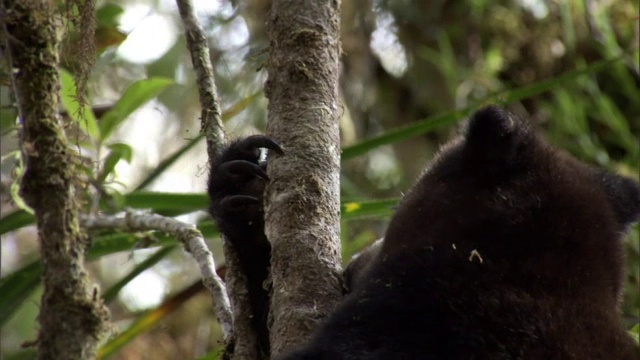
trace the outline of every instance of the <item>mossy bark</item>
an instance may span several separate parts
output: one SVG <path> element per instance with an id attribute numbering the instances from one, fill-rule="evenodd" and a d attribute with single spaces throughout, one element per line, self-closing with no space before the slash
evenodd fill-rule
<path id="1" fill-rule="evenodd" d="M 67 141 L 58 116 L 59 66 L 58 44 L 61 18 L 53 2 L 34 0 L 4 0 L 2 12 L 7 50 L 10 56 L 15 91 L 20 113 L 21 127 L 21 148 L 26 168 L 21 185 L 21 196 L 34 211 L 37 219 L 38 234 L 44 271 L 43 277 L 44 291 L 38 319 L 40 326 L 37 344 L 40 359 L 94 359 L 98 344 L 104 337 L 109 327 L 109 314 L 95 288 L 90 282 L 83 265 L 88 239 L 79 226 L 79 207 L 76 201 L 74 182 L 74 166 L 75 154 Z"/>
<path id="2" fill-rule="evenodd" d="M 268 64 L 268 79 L 265 89 L 269 102 L 269 120 L 267 132 L 285 148 L 285 155 L 270 157 L 268 171 L 271 181 L 266 190 L 266 233 L 272 245 L 272 274 L 273 288 L 271 300 L 270 329 L 272 355 L 276 356 L 292 345 L 302 343 L 341 300 L 340 214 L 339 189 L 340 160 L 338 86 L 340 45 L 339 38 L 340 0 L 273 0 L 269 25 L 270 39 L 270 58 Z"/>

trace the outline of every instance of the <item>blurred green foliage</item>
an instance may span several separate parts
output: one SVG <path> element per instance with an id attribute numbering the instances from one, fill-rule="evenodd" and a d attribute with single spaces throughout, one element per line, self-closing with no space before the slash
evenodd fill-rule
<path id="1" fill-rule="evenodd" d="M 385 224 L 403 190 L 407 189 L 437 148 L 472 110 L 487 103 L 498 103 L 538 124 L 553 143 L 586 161 L 637 179 L 640 161 L 640 83 L 637 2 L 472 1 L 407 2 L 395 0 L 356 0 L 343 3 L 342 25 L 343 71 L 340 85 L 343 109 L 341 125 L 343 143 L 342 206 L 343 255 L 345 259 L 383 235 Z M 116 49 L 132 35 L 120 29 L 122 18 L 142 8 L 180 26 L 173 10 L 135 0 L 105 1 L 97 11 L 99 55 L 89 86 L 91 106 L 79 106 L 72 72 L 62 71 L 61 98 L 68 121 L 68 133 L 80 151 L 86 183 L 79 188 L 87 210 L 115 213 L 125 208 L 147 209 L 169 216 L 184 216 L 207 208 L 207 198 L 202 192 L 177 194 L 157 190 L 174 167 L 193 158 L 194 152 L 203 151 L 197 120 L 198 101 L 184 39 L 179 36 L 163 55 L 140 64 L 121 57 Z M 190 325 L 167 339 L 158 328 L 159 321 L 180 329 L 180 316 L 170 317 L 172 312 L 187 311 L 183 304 L 199 294 L 192 286 L 164 299 L 161 305 L 142 313 L 130 312 L 119 295 L 124 286 L 142 272 L 162 266 L 185 267 L 175 247 L 175 240 L 160 234 L 94 233 L 88 259 L 94 270 L 112 254 L 132 253 L 135 248 L 153 247 L 158 251 L 143 260 L 127 264 L 129 270 L 119 279 L 107 280 L 99 270 L 94 275 L 102 284 L 117 322 L 124 331 L 104 348 L 101 355 L 125 359 L 142 357 L 141 351 L 124 345 L 134 340 L 146 358 L 217 357 L 219 344 L 214 335 L 207 337 L 200 353 L 192 353 L 198 329 Z M 264 129 L 266 105 L 260 92 L 264 79 L 266 7 L 262 1 L 253 0 L 236 9 L 230 1 L 200 13 L 210 37 L 211 55 L 227 128 L 232 137 L 255 133 Z M 34 224 L 34 216 L 10 203 L 21 204 L 16 191 L 9 191 L 22 165 L 12 156 L 4 156 L 18 149 L 15 125 L 16 110 L 9 90 L 8 71 L 4 63 L 0 78 L 0 112 L 2 133 L 2 180 L 3 212 L 0 224 L 4 251 L 15 251 L 16 259 L 0 280 L 0 324 L 3 334 L 13 340 L 2 344 L 2 357 L 13 359 L 34 357 L 31 351 L 19 349 L 19 343 L 35 336 L 40 267 L 36 249 L 17 242 L 18 231 Z M 133 121 L 146 121 L 131 115 L 151 104 L 159 121 L 145 124 L 143 128 L 163 127 L 164 137 L 157 140 L 160 156 L 155 162 L 135 169 L 136 179 L 125 179 L 117 173 L 120 165 L 144 157 L 147 151 L 137 146 L 144 132 L 135 140 L 126 136 Z M 628 271 L 623 310 L 630 327 L 640 319 L 640 237 L 637 225 L 627 238 Z M 214 249 L 217 260 L 221 259 L 219 234 L 210 220 L 198 214 L 195 221 Z M 201 306 L 196 319 L 213 321 L 208 305 Z M 184 277 L 174 275 L 175 289 L 185 289 Z M 158 341 L 169 344 L 157 349 L 147 346 Z M 201 173 L 194 175 L 200 184 L 206 182 Z"/>

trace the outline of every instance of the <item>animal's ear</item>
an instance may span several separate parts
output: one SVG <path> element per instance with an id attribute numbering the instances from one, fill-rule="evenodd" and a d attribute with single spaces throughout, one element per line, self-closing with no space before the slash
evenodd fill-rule
<path id="1" fill-rule="evenodd" d="M 512 115 L 506 111 L 496 106 L 489 106 L 478 111 L 470 118 L 465 135 L 465 148 L 467 156 L 475 161 L 481 160 L 493 162 L 503 162 L 506 164 L 512 163 L 517 155 L 517 151 L 521 144 L 531 139 L 528 125 L 522 120 Z"/>
<path id="2" fill-rule="evenodd" d="M 600 183 L 603 187 L 605 192 L 619 222 L 624 230 L 628 226 L 640 219 L 640 185 L 633 180 L 620 176 L 604 172 L 598 174 Z"/>

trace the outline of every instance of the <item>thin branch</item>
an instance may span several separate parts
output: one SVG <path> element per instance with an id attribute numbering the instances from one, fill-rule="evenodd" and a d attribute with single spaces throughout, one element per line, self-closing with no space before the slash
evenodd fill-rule
<path id="1" fill-rule="evenodd" d="M 205 134 L 208 154 L 210 159 L 215 158 L 220 152 L 224 145 L 225 137 L 220 108 L 214 78 L 212 65 L 210 59 L 210 54 L 204 31 L 197 18 L 190 0 L 176 0 L 180 15 L 185 28 L 185 35 L 188 49 L 191 57 L 194 70 L 196 74 L 196 80 L 202 109 L 201 114 L 201 131 Z"/>
<path id="2" fill-rule="evenodd" d="M 195 73 L 202 108 L 201 117 L 201 130 L 206 138 L 208 156 L 210 162 L 220 154 L 225 145 L 225 137 L 221 114 L 206 37 L 202 27 L 195 14 L 191 0 L 176 0 L 184 27 L 186 40 Z M 252 358 L 258 358 L 257 345 L 257 335 L 252 326 L 250 314 L 246 309 L 250 309 L 250 304 L 246 287 L 246 279 L 241 271 L 237 254 L 229 242 L 223 242 L 223 248 L 227 270 L 225 279 L 233 308 L 233 334 L 226 343 L 225 358 L 241 359 Z"/>
<path id="3" fill-rule="evenodd" d="M 127 232 L 133 232 L 155 230 L 163 232 L 176 237 L 193 257 L 199 265 L 205 287 L 209 290 L 213 303 L 214 310 L 222 329 L 225 343 L 231 334 L 232 330 L 232 321 L 230 304 L 226 289 L 221 278 L 217 275 L 214 259 L 205 242 L 201 233 L 192 225 L 181 222 L 173 218 L 141 212 L 128 211 L 120 215 L 81 217 L 81 225 L 88 229 L 116 229 Z"/>

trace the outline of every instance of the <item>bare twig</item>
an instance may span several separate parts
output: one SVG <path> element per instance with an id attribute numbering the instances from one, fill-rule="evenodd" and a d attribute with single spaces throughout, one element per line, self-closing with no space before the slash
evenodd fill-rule
<path id="1" fill-rule="evenodd" d="M 196 76 L 197 85 L 202 108 L 201 115 L 201 131 L 205 134 L 208 154 L 210 159 L 214 158 L 220 152 L 224 145 L 225 136 L 213 73 L 209 50 L 204 32 L 194 12 L 193 6 L 190 0 L 176 0 L 180 15 L 185 28 L 185 35 L 187 44 Z"/>
<path id="2" fill-rule="evenodd" d="M 205 34 L 195 14 L 191 0 L 176 0 L 181 18 L 185 28 L 185 35 L 187 44 L 196 76 L 200 100 L 202 108 L 201 119 L 201 131 L 205 134 L 208 154 L 210 161 L 220 154 L 225 144 L 225 137 L 210 57 Z M 230 242 L 224 242 L 223 248 L 227 270 L 225 279 L 233 309 L 233 333 L 226 343 L 225 358 L 241 359 L 258 358 L 257 336 L 251 324 L 250 304 L 246 287 L 246 279 L 240 269 L 237 255 Z"/>
<path id="3" fill-rule="evenodd" d="M 226 289 L 221 279 L 217 274 L 214 260 L 212 255 L 205 243 L 202 234 L 192 225 L 184 223 L 172 218 L 149 213 L 128 211 L 121 215 L 81 217 L 81 225 L 88 229 L 116 229 L 127 232 L 157 230 L 175 236 L 193 256 L 198 264 L 203 277 L 203 283 L 209 291 L 213 301 L 214 311 L 222 328 L 225 341 L 230 337 L 232 329 L 232 321 L 230 305 Z"/>

